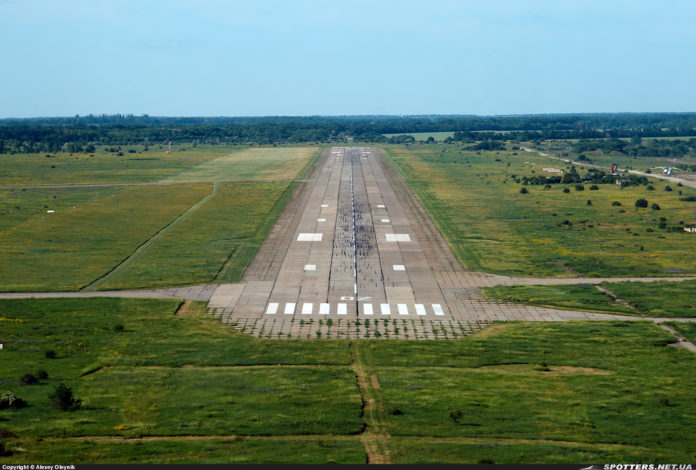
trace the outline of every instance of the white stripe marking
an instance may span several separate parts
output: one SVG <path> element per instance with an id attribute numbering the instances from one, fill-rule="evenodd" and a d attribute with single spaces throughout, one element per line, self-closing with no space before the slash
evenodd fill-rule
<path id="1" fill-rule="evenodd" d="M 322 208 L 326 208 L 329 207 L 328 204 L 322 204 L 321 206 Z"/>
<path id="2" fill-rule="evenodd" d="M 304 303 L 302 307 L 302 314 L 307 315 L 307 314 L 311 314 L 313 309 L 313 303 Z"/>
<path id="3" fill-rule="evenodd" d="M 385 234 L 387 243 L 388 242 L 409 242 L 411 241 L 410 236 L 409 234 L 387 234 L 389 233 Z"/>
<path id="4" fill-rule="evenodd" d="M 398 304 L 398 309 L 399 315 L 408 315 L 408 311 L 407 306 L 406 304 Z"/>
<path id="5" fill-rule="evenodd" d="M 286 303 L 285 305 L 284 314 L 294 314 L 295 308 L 296 303 Z"/>
<path id="6" fill-rule="evenodd" d="M 403 265 L 393 265 L 393 270 L 396 271 L 405 271 L 405 266 Z"/>
<path id="7" fill-rule="evenodd" d="M 381 219 L 381 222 L 384 223 L 390 223 L 390 219 Z"/>
<path id="8" fill-rule="evenodd" d="M 373 308 L 372 304 L 366 303 L 368 304 L 363 304 L 363 314 L 366 315 L 373 315 Z"/>
<path id="9" fill-rule="evenodd" d="M 389 304 L 380 304 L 381 312 L 382 315 L 390 315 L 390 308 Z"/>
<path id="10" fill-rule="evenodd" d="M 315 271 L 316 269 L 316 265 L 310 264 L 308 264 L 304 266 L 304 270 L 307 271 Z"/>
<path id="11" fill-rule="evenodd" d="M 298 236 L 297 241 L 322 241 L 323 234 L 321 233 L 300 233 Z"/>
<path id="12" fill-rule="evenodd" d="M 338 303 L 337 308 L 337 314 L 340 315 L 346 315 L 347 313 L 347 304 L 345 303 Z"/>
<path id="13" fill-rule="evenodd" d="M 426 315 L 426 310 L 423 304 L 415 304 L 415 307 L 417 315 Z"/>
<path id="14" fill-rule="evenodd" d="M 266 312 L 266 314 L 276 314 L 278 309 L 279 304 L 277 303 L 269 303 Z"/>
<path id="15" fill-rule="evenodd" d="M 320 303 L 320 305 L 319 314 L 326 315 L 328 315 L 330 310 L 330 304 L 328 303 Z"/>
<path id="16" fill-rule="evenodd" d="M 432 304 L 433 309 L 435 313 L 435 315 L 440 316 L 444 315 L 444 312 L 440 304 Z"/>
<path id="17" fill-rule="evenodd" d="M 317 221 L 320 222 L 326 222 L 326 219 L 324 218 L 318 218 Z"/>
<path id="18" fill-rule="evenodd" d="M 380 208 L 385 208 L 385 205 L 381 204 L 376 207 Z"/>

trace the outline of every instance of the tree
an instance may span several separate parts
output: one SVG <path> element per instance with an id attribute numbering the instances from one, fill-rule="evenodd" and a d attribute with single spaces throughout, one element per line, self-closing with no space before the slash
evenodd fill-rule
<path id="1" fill-rule="evenodd" d="M 72 389 L 63 384 L 60 384 L 54 388 L 54 392 L 49 397 L 57 408 L 63 411 L 74 411 L 80 408 L 82 401 L 83 400 L 77 399 L 73 396 Z"/>
<path id="2" fill-rule="evenodd" d="M 642 198 L 639 199 L 635 201 L 635 207 L 642 208 L 647 208 L 648 206 L 648 202 L 646 199 Z"/>

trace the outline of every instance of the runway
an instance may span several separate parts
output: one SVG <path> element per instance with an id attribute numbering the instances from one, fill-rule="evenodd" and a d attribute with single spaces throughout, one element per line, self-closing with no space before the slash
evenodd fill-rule
<path id="1" fill-rule="evenodd" d="M 311 189 L 277 275 L 273 281 L 260 282 L 244 290 L 235 306 L 233 318 L 249 318 L 267 315 L 320 316 L 326 318 L 339 315 L 343 318 L 380 317 L 436 316 L 442 319 L 451 319 L 447 304 L 405 212 L 370 148 L 334 147 L 326 159 Z"/>

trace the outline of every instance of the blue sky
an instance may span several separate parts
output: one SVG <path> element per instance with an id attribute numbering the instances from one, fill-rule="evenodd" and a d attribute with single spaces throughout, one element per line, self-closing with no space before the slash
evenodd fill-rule
<path id="1" fill-rule="evenodd" d="M 0 117 L 60 116 L 121 113 L 175 116 L 414 114 L 500 114 L 593 112 L 696 111 L 696 3 L 692 0 L 642 1 L 429 0 L 425 1 L 393 0 L 287 0 L 0 0 Z"/>

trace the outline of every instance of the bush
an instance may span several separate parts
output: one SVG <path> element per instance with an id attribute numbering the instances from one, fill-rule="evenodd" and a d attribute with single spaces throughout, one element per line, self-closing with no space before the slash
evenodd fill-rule
<path id="1" fill-rule="evenodd" d="M 589 189 L 592 190 L 599 190 L 599 187 L 598 186 L 593 184 L 594 185 L 591 185 Z"/>
<path id="2" fill-rule="evenodd" d="M 646 199 L 642 198 L 639 199 L 635 201 L 635 207 L 643 208 L 647 208 L 648 206 L 648 202 Z"/>
<path id="3" fill-rule="evenodd" d="M 651 191 L 655 189 L 654 186 L 650 185 L 649 185 L 645 188 L 650 191 Z"/>
<path id="4" fill-rule="evenodd" d="M 568 193 L 571 191 L 567 188 L 564 188 L 562 192 L 564 193 Z"/>
<path id="5" fill-rule="evenodd" d="M 44 370 L 39 370 L 36 375 L 39 380 L 47 380 L 49 376 L 48 377 L 48 373 Z"/>
<path id="6" fill-rule="evenodd" d="M 26 373 L 20 377 L 20 384 L 23 385 L 35 385 L 39 384 L 39 380 L 33 374 L 29 373 Z"/>
<path id="7" fill-rule="evenodd" d="M 458 424 L 459 420 L 463 417 L 463 412 L 457 409 L 455 410 L 450 411 L 449 415 L 449 419 L 456 424 Z"/>
<path id="8" fill-rule="evenodd" d="M 114 326 L 113 329 L 116 332 L 124 332 L 125 330 L 125 326 L 122 324 L 118 324 Z"/>
<path id="9" fill-rule="evenodd" d="M 585 203 L 589 206 L 593 205 L 592 204 L 591 200 L 587 200 L 587 203 Z"/>
<path id="10" fill-rule="evenodd" d="M 672 191 L 672 188 L 670 186 L 666 185 L 664 189 L 665 191 L 670 192 Z"/>
<path id="11" fill-rule="evenodd" d="M 621 203 L 617 201 L 614 201 L 610 204 L 613 206 L 621 206 Z"/>
<path id="12" fill-rule="evenodd" d="M 46 358 L 51 359 L 56 359 L 57 357 L 57 355 L 55 351 L 53 350 L 46 350 L 45 353 L 44 352 Z"/>
<path id="13" fill-rule="evenodd" d="M 577 185 L 575 185 L 575 190 L 578 191 L 584 191 L 585 187 L 583 185 L 579 184 Z"/>
<path id="14" fill-rule="evenodd" d="M 54 388 L 54 392 L 49 397 L 57 408 L 63 411 L 74 411 L 80 408 L 82 400 L 77 399 L 73 396 L 72 389 L 63 384 L 60 384 Z"/>
<path id="15" fill-rule="evenodd" d="M 5 457 L 10 456 L 13 454 L 7 450 L 3 442 L 0 442 L 0 457 Z"/>
<path id="16" fill-rule="evenodd" d="M 656 210 L 660 210 L 660 208 L 659 204 L 655 203 L 652 203 L 651 208 L 651 209 Z"/>
<path id="17" fill-rule="evenodd" d="M 16 395 L 10 391 L 5 391 L 0 394 L 0 410 L 9 409 L 18 409 L 26 407 L 26 402 L 20 398 L 16 397 Z"/>
<path id="18" fill-rule="evenodd" d="M 696 202 L 696 196 L 688 196 L 680 198 L 680 201 L 692 202 Z"/>
<path id="19" fill-rule="evenodd" d="M 523 187 L 522 187 L 519 192 L 522 194 L 527 194 L 528 192 L 527 188 Z"/>

